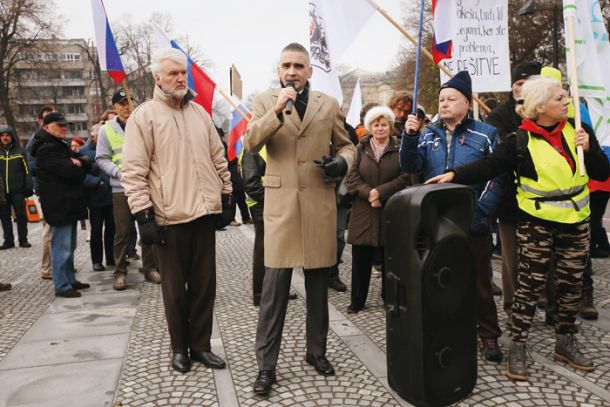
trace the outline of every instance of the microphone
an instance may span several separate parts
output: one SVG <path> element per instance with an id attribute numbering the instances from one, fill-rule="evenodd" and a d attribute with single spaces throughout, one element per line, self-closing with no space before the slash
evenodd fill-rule
<path id="1" fill-rule="evenodd" d="M 285 104 L 284 113 L 289 115 L 292 113 L 293 107 L 293 100 L 289 99 Z M 294 90 L 294 81 L 290 80 L 286 82 L 286 87 L 292 87 Z"/>

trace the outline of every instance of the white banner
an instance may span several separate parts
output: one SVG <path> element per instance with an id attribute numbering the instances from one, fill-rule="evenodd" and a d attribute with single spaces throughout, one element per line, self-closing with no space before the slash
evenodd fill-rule
<path id="1" fill-rule="evenodd" d="M 362 96 L 360 84 L 360 79 L 357 80 L 348 113 L 346 117 L 346 122 L 355 128 L 360 124 L 360 113 L 363 107 L 362 102 Z"/>
<path id="2" fill-rule="evenodd" d="M 456 0 L 457 32 L 453 38 L 452 58 L 441 61 L 453 74 L 466 69 L 472 77 L 473 92 L 488 92 L 511 91 L 508 27 L 508 0 Z M 450 78 L 441 71 L 441 83 L 445 82 Z"/>
<path id="3" fill-rule="evenodd" d="M 341 107 L 343 101 L 343 97 L 338 74 L 335 67 L 338 61 L 351 44 L 358 33 L 375 11 L 373 5 L 365 0 L 309 0 L 310 34 L 310 55 L 313 68 L 313 75 L 311 81 L 312 89 L 326 93 L 335 97 Z"/>
<path id="4" fill-rule="evenodd" d="M 605 26 L 598 0 L 564 0 L 563 4 L 564 20 L 568 17 L 574 17 L 574 37 L 576 44 L 576 60 L 579 96 L 586 98 L 596 135 L 602 145 L 606 147 L 610 146 L 610 76 L 607 71 L 610 64 L 610 45 L 608 33 Z M 571 51 L 566 38 L 566 56 L 569 60 Z M 568 69 L 571 77 L 571 67 L 568 63 Z"/>

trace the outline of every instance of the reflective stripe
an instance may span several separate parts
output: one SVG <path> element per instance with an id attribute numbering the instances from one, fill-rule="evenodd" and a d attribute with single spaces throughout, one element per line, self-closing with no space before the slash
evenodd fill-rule
<path id="1" fill-rule="evenodd" d="M 522 185 L 521 188 L 524 192 L 527 192 L 538 195 L 538 196 L 551 198 L 556 196 L 573 195 L 578 195 L 584 190 L 585 186 L 583 185 L 573 187 L 568 190 L 561 190 L 543 191 L 539 190 L 527 185 Z"/>
<path id="2" fill-rule="evenodd" d="M 571 209 L 575 209 L 574 206 L 575 203 L 579 210 L 583 208 L 589 204 L 590 199 L 590 195 L 587 195 L 578 201 L 565 200 L 563 201 L 540 201 L 540 205 L 548 205 L 557 207 L 562 208 Z"/>

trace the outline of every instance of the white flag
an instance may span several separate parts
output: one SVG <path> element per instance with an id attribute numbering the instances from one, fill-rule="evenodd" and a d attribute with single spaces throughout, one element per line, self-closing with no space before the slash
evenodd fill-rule
<path id="1" fill-rule="evenodd" d="M 360 80 L 358 79 L 356 83 L 348 114 L 347 113 L 346 119 L 347 123 L 353 127 L 357 127 L 360 123 L 360 113 L 362 109 L 362 95 L 360 85 Z"/>
<path id="2" fill-rule="evenodd" d="M 366 0 L 309 0 L 310 34 L 310 52 L 313 74 L 311 81 L 313 89 L 335 96 L 341 106 L 343 98 L 338 74 L 335 68 L 337 62 L 349 47 L 360 30 L 376 10 L 373 2 Z"/>
<path id="3" fill-rule="evenodd" d="M 600 9 L 599 0 L 563 0 L 563 7 L 564 21 L 569 17 L 574 17 L 574 37 L 576 45 L 576 61 L 579 95 L 586 98 L 595 132 L 602 146 L 610 147 L 610 77 L 607 70 L 610 65 L 610 45 L 609 38 Z M 569 59 L 572 51 L 567 43 L 567 32 L 566 34 L 566 58 Z M 571 67 L 568 63 L 569 77 L 571 77 Z"/>

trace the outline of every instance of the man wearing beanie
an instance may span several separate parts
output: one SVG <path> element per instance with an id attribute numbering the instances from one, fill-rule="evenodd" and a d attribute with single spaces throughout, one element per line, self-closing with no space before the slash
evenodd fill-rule
<path id="1" fill-rule="evenodd" d="M 497 142 L 498 134 L 494 127 L 472 119 L 468 115 L 472 98 L 471 78 L 467 71 L 461 71 L 440 87 L 439 96 L 439 122 L 430 125 L 420 134 L 418 117 L 412 114 L 408 117 L 400 149 L 400 162 L 402 170 L 409 173 L 423 173 L 424 181 L 444 173 L 446 169 L 470 163 L 491 154 Z M 494 181 L 471 185 L 477 196 L 477 206 L 470 233 L 470 242 L 474 256 L 476 289 L 478 298 L 478 334 L 481 339 L 481 351 L 487 360 L 500 362 L 503 356 L 497 340 L 501 333 L 498 322 L 496 307 L 491 290 L 491 280 L 489 272 L 489 251 L 487 247 L 489 228 L 487 216 L 495 209 L 498 197 L 498 188 Z"/>
<path id="2" fill-rule="evenodd" d="M 517 250 L 516 223 L 518 208 L 516 199 L 514 173 L 507 173 L 502 176 L 502 182 L 503 188 L 496 212 L 499 221 L 498 226 L 498 231 L 501 243 L 503 308 L 508 317 L 508 321 L 511 321 L 511 311 L 515 288 L 517 284 Z M 521 98 L 521 88 L 530 76 L 539 75 L 542 67 L 540 63 L 532 61 L 528 61 L 515 66 L 511 73 L 511 93 L 508 100 L 504 103 L 499 105 L 489 113 L 486 122 L 497 128 L 500 138 L 499 143 L 503 142 L 515 132 L 521 124 L 522 119 L 516 112 L 517 101 Z"/>

